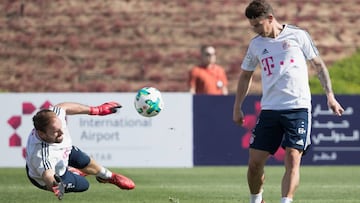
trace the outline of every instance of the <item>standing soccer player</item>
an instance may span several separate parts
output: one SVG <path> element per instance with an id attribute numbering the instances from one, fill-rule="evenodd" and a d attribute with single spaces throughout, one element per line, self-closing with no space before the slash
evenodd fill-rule
<path id="1" fill-rule="evenodd" d="M 84 175 L 95 175 L 98 182 L 103 183 L 110 183 L 115 185 L 122 189 L 130 190 L 136 187 L 134 182 L 130 179 L 122 175 L 114 173 L 100 165 L 92 158 L 73 145 L 67 125 L 66 120 L 66 115 L 82 114 L 97 115 L 103 116 L 114 113 L 122 106 L 115 102 L 108 102 L 96 107 L 92 107 L 78 103 L 68 102 L 64 102 L 54 106 L 49 109 L 43 109 L 36 113 L 33 119 L 34 128 L 29 135 L 26 148 L 26 169 L 29 180 L 35 186 L 41 189 L 54 192 L 59 199 L 63 198 L 64 193 L 71 192 L 81 192 L 85 191 L 89 188 L 89 184 Z"/>
<path id="2" fill-rule="evenodd" d="M 269 156 L 274 154 L 281 145 L 286 151 L 284 162 L 285 166 L 285 173 L 282 179 L 281 190 L 281 203 L 291 203 L 300 178 L 300 167 L 301 157 L 310 144 L 311 116 L 311 96 L 308 79 L 307 59 L 316 71 L 319 79 L 326 93 L 328 106 L 336 115 L 341 116 L 344 110 L 334 96 L 328 71 L 312 40 L 307 32 L 295 26 L 280 23 L 276 20 L 272 7 L 265 0 L 254 0 L 246 7 L 245 14 L 252 28 L 258 35 L 251 40 L 245 57 L 241 66 L 233 112 L 233 121 L 242 126 L 244 117 L 241 107 L 249 88 L 254 70 L 259 63 L 262 71 L 262 88 L 263 92 L 261 102 L 262 109 L 250 140 L 249 156 L 247 177 L 250 194 L 250 203 L 259 203 L 264 202 L 262 195 L 265 176 L 264 167 Z"/>

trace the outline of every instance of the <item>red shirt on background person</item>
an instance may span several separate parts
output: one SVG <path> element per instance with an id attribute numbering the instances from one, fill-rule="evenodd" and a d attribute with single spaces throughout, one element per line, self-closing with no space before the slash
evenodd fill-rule
<path id="1" fill-rule="evenodd" d="M 190 70 L 189 79 L 190 92 L 194 94 L 200 94 L 221 95 L 228 95 L 228 82 L 226 74 L 224 68 L 216 64 L 216 60 L 215 49 L 213 46 L 203 45 L 200 50 L 201 52 L 201 65 L 195 66 Z"/>

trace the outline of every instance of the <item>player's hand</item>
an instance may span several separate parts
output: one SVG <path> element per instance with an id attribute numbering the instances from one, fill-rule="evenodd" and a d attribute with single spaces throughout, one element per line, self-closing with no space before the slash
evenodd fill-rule
<path id="1" fill-rule="evenodd" d="M 61 178 L 57 175 L 55 173 L 54 177 L 56 181 L 56 182 L 54 181 L 52 189 L 56 197 L 60 200 L 62 200 L 64 196 L 65 192 L 65 185 L 61 180 Z"/>
<path id="2" fill-rule="evenodd" d="M 89 114 L 92 115 L 99 115 L 101 116 L 110 114 L 115 113 L 116 113 L 118 109 L 122 107 L 119 103 L 115 102 L 108 102 L 98 106 L 94 107 L 90 107 L 90 111 Z"/>
<path id="3" fill-rule="evenodd" d="M 236 124 L 241 126 L 242 124 L 243 126 L 244 120 L 244 115 L 242 110 L 234 109 L 233 112 L 233 120 Z"/>
<path id="4" fill-rule="evenodd" d="M 340 116 L 341 116 L 344 111 L 343 107 L 338 103 L 336 99 L 332 99 L 328 100 L 328 105 L 331 110 L 332 110 L 335 115 Z"/>

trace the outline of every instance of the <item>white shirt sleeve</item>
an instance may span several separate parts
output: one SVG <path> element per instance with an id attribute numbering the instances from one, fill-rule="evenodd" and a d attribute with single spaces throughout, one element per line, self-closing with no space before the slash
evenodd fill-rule
<path id="1" fill-rule="evenodd" d="M 299 40 L 301 47 L 302 50 L 306 59 L 309 60 L 314 58 L 319 55 L 318 49 L 316 47 L 308 32 L 304 31 L 298 33 L 300 34 L 298 35 L 300 39 Z"/>
<path id="2" fill-rule="evenodd" d="M 241 67 L 244 70 L 250 71 L 254 71 L 258 64 L 258 60 L 255 54 L 254 55 L 251 48 L 252 46 L 251 42 L 248 48 L 247 52 L 243 60 Z"/>
<path id="3" fill-rule="evenodd" d="M 63 128 L 67 128 L 66 117 L 66 111 L 63 109 L 57 106 L 54 106 L 50 107 L 50 111 L 51 109 L 60 119 L 62 123 Z"/>

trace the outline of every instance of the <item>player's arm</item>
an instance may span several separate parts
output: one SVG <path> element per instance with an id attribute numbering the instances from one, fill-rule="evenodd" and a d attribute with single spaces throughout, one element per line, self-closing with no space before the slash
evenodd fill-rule
<path id="1" fill-rule="evenodd" d="M 324 62 L 320 56 L 318 56 L 310 60 L 310 63 L 315 70 L 317 74 L 317 76 L 326 94 L 329 108 L 337 115 L 340 116 L 343 112 L 344 110 L 335 98 L 332 88 L 330 76 L 327 68 Z"/>
<path id="2" fill-rule="evenodd" d="M 253 73 L 253 71 L 248 71 L 241 69 L 238 81 L 237 89 L 235 99 L 233 110 L 233 121 L 238 124 L 241 125 L 243 124 L 243 117 L 244 117 L 243 113 L 241 109 L 242 104 L 245 98 L 248 93 L 251 84 Z"/>
<path id="3" fill-rule="evenodd" d="M 223 81 L 222 91 L 223 95 L 227 95 L 229 94 L 228 87 L 228 81 L 226 73 L 224 68 L 220 69 L 222 70 L 222 83 Z"/>
<path id="4" fill-rule="evenodd" d="M 223 95 L 228 95 L 228 89 L 225 85 L 224 87 L 223 85 L 222 90 Z"/>
<path id="5" fill-rule="evenodd" d="M 55 172 L 51 169 L 47 169 L 49 170 L 45 170 L 42 175 L 42 178 L 46 185 L 46 189 L 54 193 L 56 197 L 60 200 L 63 198 L 65 191 L 65 185 L 61 180 L 60 176 L 55 175 Z"/>
<path id="6" fill-rule="evenodd" d="M 195 70 L 194 72 L 195 69 L 191 69 L 189 73 L 189 74 L 188 78 L 189 77 L 188 81 L 189 91 L 191 94 L 196 94 L 196 85 L 195 72 L 194 74 Z"/>
<path id="7" fill-rule="evenodd" d="M 52 169 L 48 169 L 44 171 L 42 175 L 42 178 L 46 185 L 47 190 L 52 191 L 53 191 L 54 182 L 56 182 L 55 178 L 54 177 L 55 173 Z"/>
<path id="8" fill-rule="evenodd" d="M 318 56 L 310 60 L 310 62 L 312 66 L 315 70 L 317 74 L 318 79 L 319 79 L 322 86 L 327 96 L 329 97 L 333 96 L 333 94 L 331 82 L 330 76 L 327 68 L 321 57 Z"/>
<path id="9" fill-rule="evenodd" d="M 189 91 L 191 94 L 195 94 L 196 93 L 195 88 L 196 87 L 191 87 L 190 86 Z"/>
<path id="10" fill-rule="evenodd" d="M 121 108 L 120 104 L 116 102 L 108 102 L 98 106 L 90 106 L 78 103 L 72 102 L 64 102 L 56 105 L 54 106 L 57 106 L 65 110 L 68 115 L 80 114 L 99 115 L 106 115 L 111 114 L 117 112 L 117 109 Z"/>

